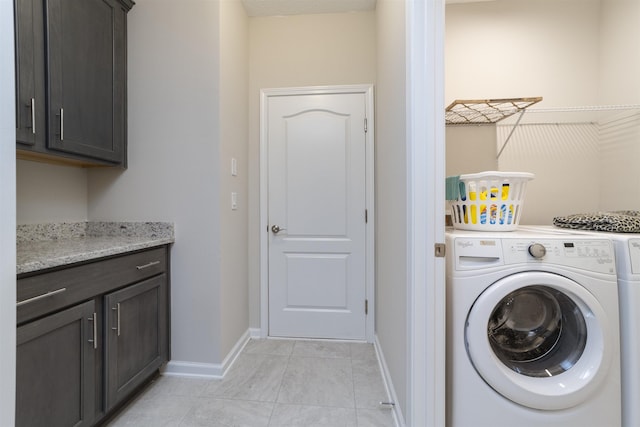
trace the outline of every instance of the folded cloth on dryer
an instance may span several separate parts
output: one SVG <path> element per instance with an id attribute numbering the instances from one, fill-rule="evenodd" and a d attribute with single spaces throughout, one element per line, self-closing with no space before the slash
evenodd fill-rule
<path id="1" fill-rule="evenodd" d="M 460 195 L 459 182 L 460 184 L 460 176 L 451 176 L 446 178 L 446 200 L 451 201 L 456 201 L 459 199 Z"/>
<path id="2" fill-rule="evenodd" d="M 554 217 L 553 224 L 559 227 L 572 229 L 601 231 L 621 233 L 640 233 L 640 211 L 613 211 L 609 212 L 600 212 L 580 214 L 574 214 L 567 216 Z"/>

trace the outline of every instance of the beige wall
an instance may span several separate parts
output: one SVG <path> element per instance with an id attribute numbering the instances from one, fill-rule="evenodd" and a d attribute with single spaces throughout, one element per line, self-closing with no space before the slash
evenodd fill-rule
<path id="1" fill-rule="evenodd" d="M 398 399 L 397 403 L 403 414 L 407 415 L 409 333 L 408 326 L 408 242 L 407 238 L 408 222 L 407 154 L 406 135 L 406 46 L 405 3 L 393 0 L 377 0 L 377 69 L 376 126 L 376 279 L 377 286 L 376 299 L 376 332 Z"/>
<path id="2" fill-rule="evenodd" d="M 600 56 L 599 67 L 600 78 L 599 87 L 599 104 L 640 104 L 640 98 L 640 56 L 640 28 L 638 24 L 640 20 L 640 2 L 633 0 L 601 0 L 600 16 L 601 22 L 599 52 Z"/>
<path id="3" fill-rule="evenodd" d="M 497 0 L 488 2 L 453 4 L 446 6 L 445 78 L 445 104 L 457 99 L 482 99 L 543 96 L 544 100 L 539 106 L 596 105 L 598 97 L 598 57 L 600 0 Z"/>
<path id="4" fill-rule="evenodd" d="M 219 3 L 199 0 L 138 0 L 129 15 L 128 37 L 128 97 L 129 167 L 126 171 L 106 170 L 90 170 L 89 175 L 89 220 L 174 221 L 176 242 L 172 249 L 171 337 L 173 361 L 197 362 L 209 366 L 220 362 L 225 355 L 221 335 L 222 321 L 220 308 L 224 303 L 221 299 L 221 237 L 222 219 L 220 118 L 220 56 Z"/>
<path id="5" fill-rule="evenodd" d="M 18 224 L 29 224 L 67 222 L 82 222 L 88 220 L 88 203 L 87 170 L 82 168 L 47 164 L 43 163 L 19 160 L 16 166 L 16 181 L 17 187 L 16 216 Z"/>
<path id="6" fill-rule="evenodd" d="M 248 150 L 249 166 L 249 271 L 251 327 L 260 328 L 260 273 L 259 269 L 260 249 L 259 243 L 260 205 L 259 191 L 260 179 L 259 161 L 260 127 L 260 90 L 266 88 L 376 83 L 376 24 L 374 11 L 344 14 L 327 14 L 274 17 L 255 17 L 249 19 L 249 59 L 250 63 L 249 82 L 249 145 Z"/>
<path id="7" fill-rule="evenodd" d="M 221 267 L 220 278 L 221 355 L 226 356 L 249 327 L 248 270 L 248 233 L 247 229 L 248 213 L 248 59 L 248 19 L 240 1 L 221 1 L 220 6 L 220 96 L 219 100 L 220 122 L 220 158 L 219 169 L 220 191 L 220 219 L 221 223 L 220 236 Z M 237 192 L 238 210 L 231 210 L 231 192 Z M 231 158 L 236 158 L 238 173 L 235 177 L 231 175 Z"/>
<path id="8" fill-rule="evenodd" d="M 447 154 L 446 163 L 446 176 L 453 176 L 478 172 L 496 170 L 498 169 L 496 142 L 496 129 L 495 125 L 488 125 L 466 126 L 450 126 L 446 127 L 446 150 Z"/>
<path id="9" fill-rule="evenodd" d="M 533 172 L 536 176 L 527 186 L 521 223 L 551 225 L 554 217 L 575 213 L 597 211 L 599 203 L 599 183 L 600 179 L 598 135 L 596 126 L 587 123 L 558 125 L 554 124 L 540 125 L 526 125 L 519 127 L 509 143 L 509 148 L 505 149 L 500 159 L 500 170 Z M 500 126 L 498 130 L 498 141 L 504 141 L 512 128 Z"/>
<path id="10" fill-rule="evenodd" d="M 640 104 L 640 26 L 640 2 L 633 0 L 602 0 L 601 18 L 602 17 L 600 56 L 600 89 L 599 96 L 601 104 Z M 600 130 L 601 163 L 600 168 L 600 210 L 640 210 L 640 186 L 638 182 L 637 171 L 640 167 L 640 108 L 610 117 Z"/>
<path id="11" fill-rule="evenodd" d="M 250 96 L 253 104 L 258 105 L 258 91 L 263 88 L 373 83 L 376 75 L 375 65 L 375 12 L 356 12 L 358 13 L 328 14 L 250 18 Z"/>

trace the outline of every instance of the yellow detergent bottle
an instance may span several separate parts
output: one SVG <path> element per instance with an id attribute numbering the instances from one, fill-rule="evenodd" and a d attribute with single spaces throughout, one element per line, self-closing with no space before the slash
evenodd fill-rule
<path id="1" fill-rule="evenodd" d="M 481 204 L 480 207 L 480 224 L 486 224 L 487 220 L 487 205 L 485 204 Z M 480 200 L 482 201 L 486 201 L 489 195 L 487 190 L 486 189 L 480 192 Z"/>
<path id="2" fill-rule="evenodd" d="M 510 188 L 508 183 L 503 183 L 502 187 L 501 198 L 503 200 L 507 200 L 509 195 L 509 188 Z"/>
<path id="3" fill-rule="evenodd" d="M 509 209 L 510 209 L 509 216 L 507 216 L 507 204 L 502 202 L 500 210 L 500 217 L 499 224 L 510 224 L 512 220 L 513 216 L 513 205 L 511 205 Z M 502 188 L 501 195 L 501 199 L 504 201 L 508 199 L 509 193 L 509 183 L 503 183 Z"/>
<path id="4" fill-rule="evenodd" d="M 471 223 L 476 225 L 477 221 L 477 208 L 475 203 L 470 204 L 470 211 Z M 469 184 L 469 198 L 470 200 L 475 202 L 477 197 L 475 183 L 471 182 Z M 465 215 L 465 223 L 468 223 L 468 219 Z"/>

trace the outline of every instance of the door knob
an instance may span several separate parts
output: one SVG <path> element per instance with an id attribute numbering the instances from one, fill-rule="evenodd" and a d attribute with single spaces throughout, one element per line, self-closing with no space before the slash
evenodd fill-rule
<path id="1" fill-rule="evenodd" d="M 281 228 L 277 225 L 273 225 L 271 228 L 271 230 L 274 234 L 278 234 L 281 231 L 286 230 L 285 228 Z"/>

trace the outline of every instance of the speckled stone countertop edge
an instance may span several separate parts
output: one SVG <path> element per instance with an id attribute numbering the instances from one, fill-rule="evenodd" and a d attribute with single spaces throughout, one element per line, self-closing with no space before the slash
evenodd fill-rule
<path id="1" fill-rule="evenodd" d="M 167 222 L 75 222 L 63 223 L 26 224 L 17 226 L 16 239 L 18 244 L 31 241 L 44 241 L 91 237 L 118 236 L 138 237 L 174 238 L 174 227 L 173 223 Z"/>
<path id="2" fill-rule="evenodd" d="M 41 224 L 33 226 L 19 226 L 17 245 L 17 266 L 16 270 L 18 275 L 105 257 L 174 243 L 173 223 L 148 222 L 144 223 L 127 222 L 113 223 L 100 222 L 102 223 Z"/>

